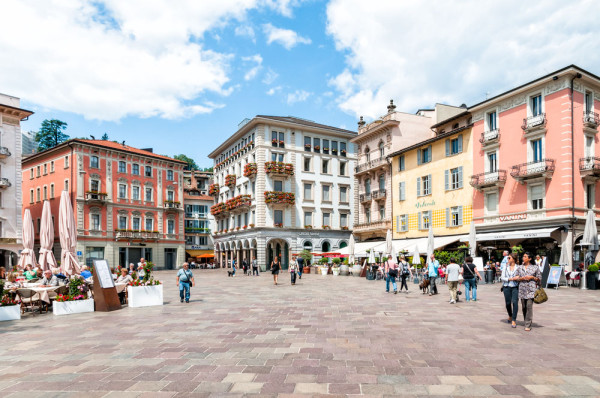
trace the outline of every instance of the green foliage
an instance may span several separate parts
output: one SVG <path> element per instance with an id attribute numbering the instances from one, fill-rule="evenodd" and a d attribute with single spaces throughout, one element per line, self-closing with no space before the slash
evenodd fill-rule
<path id="1" fill-rule="evenodd" d="M 64 131 L 67 127 L 67 123 L 56 119 L 47 120 L 47 119 L 42 122 L 40 130 L 36 134 L 35 141 L 38 143 L 39 151 L 43 151 L 54 147 L 66 141 L 70 138 Z"/>
<path id="2" fill-rule="evenodd" d="M 104 140 L 109 140 L 109 137 L 107 133 L 106 132 L 102 135 L 101 139 Z"/>
<path id="3" fill-rule="evenodd" d="M 455 259 L 456 263 L 460 264 L 464 262 L 464 259 L 465 255 L 463 251 L 434 251 L 434 254 L 436 258 L 439 262 L 441 264 L 449 264 L 451 257 Z"/>
<path id="4" fill-rule="evenodd" d="M 341 259 L 336 257 L 332 259 L 333 265 L 337 267 L 338 266 L 340 265 L 341 261 Z"/>
<path id="5" fill-rule="evenodd" d="M 593 272 L 597 272 L 599 269 L 599 263 L 593 263 L 595 264 L 591 264 L 588 268 L 588 271 Z"/>
<path id="6" fill-rule="evenodd" d="M 304 261 L 305 264 L 309 264 L 307 263 L 312 260 L 312 255 L 310 251 L 305 249 L 300 252 L 299 257 L 301 257 Z"/>
<path id="7" fill-rule="evenodd" d="M 321 257 L 323 258 L 320 258 L 319 263 L 323 265 L 328 264 L 329 260 L 329 259 L 325 257 Z"/>
<path id="8" fill-rule="evenodd" d="M 522 246 L 520 245 L 516 245 L 511 248 L 512 250 L 512 252 L 514 252 L 520 255 L 525 252 Z"/>
<path id="9" fill-rule="evenodd" d="M 187 165 L 184 169 L 193 171 L 195 170 L 199 170 L 198 166 L 192 158 L 190 158 L 184 154 L 178 154 L 180 155 L 175 155 L 173 158 L 187 163 Z"/>

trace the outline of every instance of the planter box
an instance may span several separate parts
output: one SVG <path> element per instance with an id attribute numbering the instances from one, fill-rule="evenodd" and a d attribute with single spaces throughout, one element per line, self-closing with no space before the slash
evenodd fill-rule
<path id="1" fill-rule="evenodd" d="M 17 320 L 21 319 L 21 310 L 20 305 L 13 305 L 11 306 L 1 306 L 0 309 L 0 321 L 4 321 Z"/>
<path id="2" fill-rule="evenodd" d="M 591 290 L 595 290 L 597 289 L 598 279 L 598 272 L 592 272 L 588 271 L 586 274 L 586 282 L 587 286 L 586 287 Z"/>
<path id="3" fill-rule="evenodd" d="M 349 273 L 349 266 L 344 264 L 343 263 L 340 267 L 340 275 L 348 275 Z"/>
<path id="4" fill-rule="evenodd" d="M 329 270 L 329 268 L 327 267 L 323 267 L 319 270 L 321 271 L 321 275 L 327 275 L 327 274 Z"/>
<path id="5" fill-rule="evenodd" d="M 337 276 L 340 275 L 340 268 L 338 267 L 336 268 L 332 268 L 333 275 Z"/>
<path id="6" fill-rule="evenodd" d="M 90 312 L 94 312 L 94 299 L 84 299 L 86 300 L 81 300 L 60 302 L 54 301 L 52 305 L 54 315 L 64 315 Z"/>
<path id="7" fill-rule="evenodd" d="M 128 298 L 128 307 L 139 307 L 163 305 L 163 285 L 157 285 L 153 286 L 127 286 Z"/>
<path id="8" fill-rule="evenodd" d="M 352 272 L 353 276 L 358 277 L 359 277 L 362 270 L 362 266 L 358 264 L 355 264 L 352 268 Z"/>
<path id="9" fill-rule="evenodd" d="M 310 274 L 310 270 L 311 268 L 310 266 L 307 266 L 303 267 L 303 273 L 306 274 Z"/>

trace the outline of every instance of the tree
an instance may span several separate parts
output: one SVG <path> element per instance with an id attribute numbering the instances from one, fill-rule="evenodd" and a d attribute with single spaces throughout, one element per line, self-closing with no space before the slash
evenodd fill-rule
<path id="1" fill-rule="evenodd" d="M 109 137 L 107 133 L 106 132 L 102 135 L 101 139 L 104 140 L 109 140 Z"/>
<path id="2" fill-rule="evenodd" d="M 184 168 L 187 170 L 198 170 L 199 168 L 193 159 L 190 158 L 183 154 L 178 154 L 180 155 L 175 155 L 174 158 L 175 159 L 183 161 L 187 163 L 187 166 Z"/>
<path id="3" fill-rule="evenodd" d="M 39 151 L 47 150 L 56 146 L 63 142 L 67 141 L 70 137 L 63 132 L 67 127 L 67 123 L 56 119 L 47 120 L 47 119 L 42 122 L 40 130 L 36 134 L 35 140 L 39 146 Z"/>

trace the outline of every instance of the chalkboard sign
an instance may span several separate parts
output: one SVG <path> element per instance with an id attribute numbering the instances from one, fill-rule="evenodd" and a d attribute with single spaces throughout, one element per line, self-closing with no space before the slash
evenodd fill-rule
<path id="1" fill-rule="evenodd" d="M 110 268 L 106 260 L 94 260 L 94 267 L 96 271 L 98 281 L 94 280 L 95 285 L 97 282 L 103 289 L 110 288 L 115 288 L 114 282 Z"/>

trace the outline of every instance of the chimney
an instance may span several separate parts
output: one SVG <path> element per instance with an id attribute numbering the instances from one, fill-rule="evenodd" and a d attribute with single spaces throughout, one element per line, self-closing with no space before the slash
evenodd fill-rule
<path id="1" fill-rule="evenodd" d="M 390 104 L 387 107 L 388 113 L 394 112 L 396 108 L 397 107 L 393 104 L 393 100 L 390 100 Z"/>

